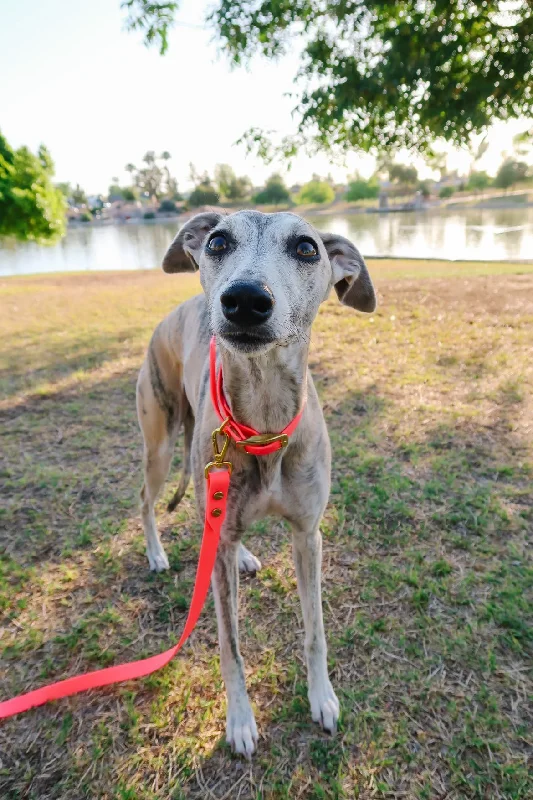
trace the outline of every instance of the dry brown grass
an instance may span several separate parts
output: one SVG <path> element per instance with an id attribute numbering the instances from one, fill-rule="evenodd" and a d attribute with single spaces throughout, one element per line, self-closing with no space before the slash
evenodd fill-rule
<path id="1" fill-rule="evenodd" d="M 260 524 L 249 536 L 250 547 L 263 560 L 264 570 L 241 588 L 242 647 L 262 740 L 252 766 L 231 757 L 224 743 L 224 697 L 219 673 L 212 599 L 185 651 L 166 670 L 142 681 L 68 699 L 0 724 L 0 798 L 142 800 L 161 798 L 458 798 L 525 798 L 531 796 L 531 589 L 532 476 L 533 273 L 514 274 L 511 267 L 378 262 L 370 265 L 380 291 L 380 310 L 368 320 L 330 301 L 315 325 L 311 361 L 326 411 L 334 452 L 333 493 L 324 524 L 324 599 L 332 676 L 343 706 L 339 737 L 331 741 L 310 722 L 305 694 L 301 622 L 287 530 L 273 520 Z M 179 454 L 158 515 L 173 569 L 165 576 L 149 575 L 137 510 L 141 444 L 133 407 L 136 373 L 153 327 L 171 307 L 198 289 L 196 278 L 143 273 L 35 277 L 0 281 L 2 304 L 2 510 L 0 542 L 0 676 L 1 698 L 80 671 L 159 652 L 179 636 L 192 586 L 200 532 L 190 491 L 174 516 L 163 512 L 179 467 Z"/>

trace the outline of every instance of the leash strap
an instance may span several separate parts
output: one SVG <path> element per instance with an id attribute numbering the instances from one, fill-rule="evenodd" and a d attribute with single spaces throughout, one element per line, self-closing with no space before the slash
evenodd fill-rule
<path id="1" fill-rule="evenodd" d="M 186 641 L 192 632 L 202 611 L 209 588 L 211 576 L 214 566 L 221 530 L 226 514 L 226 507 L 230 476 L 230 470 L 224 469 L 209 470 L 207 477 L 207 486 L 205 523 L 193 595 L 186 623 L 180 639 L 176 645 L 162 653 L 148 658 L 78 675 L 18 696 L 0 703 L 0 719 L 7 718 L 58 699 L 67 697 L 84 691 L 146 676 L 160 669 L 170 662 Z"/>

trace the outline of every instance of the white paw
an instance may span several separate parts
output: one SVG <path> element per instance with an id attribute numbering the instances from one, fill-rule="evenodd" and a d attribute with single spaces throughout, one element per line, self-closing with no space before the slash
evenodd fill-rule
<path id="1" fill-rule="evenodd" d="M 239 571 L 242 573 L 254 575 L 261 569 L 261 562 L 249 551 L 241 544 L 239 545 L 238 558 L 238 563 Z"/>
<path id="2" fill-rule="evenodd" d="M 335 694 L 329 679 L 319 681 L 309 691 L 308 695 L 311 707 L 311 712 L 313 721 L 318 722 L 325 731 L 333 735 L 336 735 L 337 724 L 339 713 L 339 702 Z"/>
<path id="3" fill-rule="evenodd" d="M 147 552 L 150 569 L 151 571 L 160 572 L 169 569 L 169 562 L 163 547 L 160 545 L 159 547 L 147 548 Z"/>
<path id="4" fill-rule="evenodd" d="M 226 738 L 231 747 L 232 751 L 241 755 L 249 760 L 254 752 L 258 741 L 258 736 L 257 729 L 253 713 L 247 698 L 245 698 L 245 702 L 236 704 L 232 707 L 228 706 L 226 726 Z"/>

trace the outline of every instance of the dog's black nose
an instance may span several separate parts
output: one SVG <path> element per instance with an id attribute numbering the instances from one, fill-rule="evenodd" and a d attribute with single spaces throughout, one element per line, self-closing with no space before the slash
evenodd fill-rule
<path id="1" fill-rule="evenodd" d="M 226 319 L 242 327 L 250 327 L 259 325 L 268 320 L 272 313 L 274 304 L 274 298 L 267 286 L 251 282 L 237 281 L 230 285 L 226 291 L 222 293 L 221 298 L 222 309 Z"/>

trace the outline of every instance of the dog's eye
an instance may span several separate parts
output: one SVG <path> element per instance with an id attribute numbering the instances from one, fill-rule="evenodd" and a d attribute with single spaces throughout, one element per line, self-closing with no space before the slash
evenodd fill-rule
<path id="1" fill-rule="evenodd" d="M 316 247 L 313 242 L 308 240 L 304 240 L 299 242 L 296 248 L 296 254 L 300 257 L 307 258 L 312 257 L 317 255 Z"/>
<path id="2" fill-rule="evenodd" d="M 223 251 L 227 248 L 227 241 L 224 235 L 216 234 L 212 236 L 208 242 L 207 249 L 214 253 L 219 253 Z"/>

